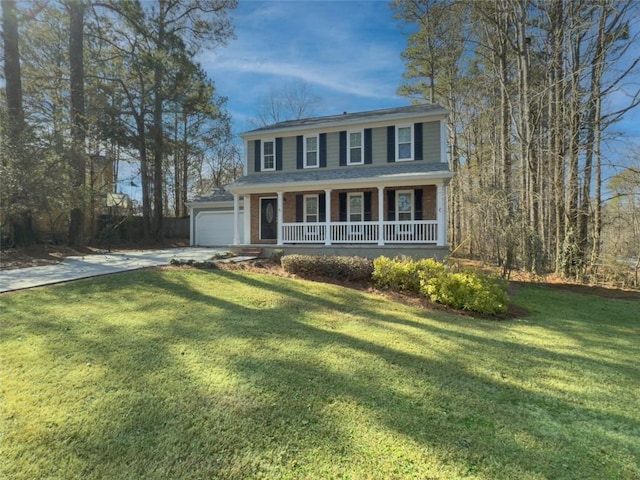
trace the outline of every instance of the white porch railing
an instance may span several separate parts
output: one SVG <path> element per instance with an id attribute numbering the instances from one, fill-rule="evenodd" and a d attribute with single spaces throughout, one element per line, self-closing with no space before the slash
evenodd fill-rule
<path id="1" fill-rule="evenodd" d="M 383 221 L 383 243 L 426 244 L 437 244 L 438 222 L 429 220 L 424 221 Z M 330 224 L 331 234 L 331 244 L 345 243 L 354 244 L 375 244 L 379 243 L 380 225 L 376 220 L 367 222 L 334 222 Z M 283 223 L 282 228 L 282 242 L 287 244 L 294 243 L 325 243 L 326 235 L 326 223 Z"/>
<path id="2" fill-rule="evenodd" d="M 326 235 L 326 224 L 322 223 L 284 223 L 282 230 L 282 239 L 283 243 L 324 243 Z"/>
<path id="3" fill-rule="evenodd" d="M 438 221 L 415 221 L 411 222 L 401 221 L 384 222 L 384 243 L 437 243 L 437 239 Z"/>
<path id="4" fill-rule="evenodd" d="M 378 222 L 340 222 L 331 224 L 332 243 L 377 243 L 379 234 Z"/>

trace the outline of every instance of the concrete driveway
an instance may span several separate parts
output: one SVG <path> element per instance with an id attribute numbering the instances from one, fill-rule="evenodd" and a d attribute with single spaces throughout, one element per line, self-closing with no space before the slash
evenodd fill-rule
<path id="1" fill-rule="evenodd" d="M 225 253 L 224 249 L 193 247 L 150 250 L 135 250 L 124 252 L 67 257 L 61 264 L 8 270 L 0 270 L 0 293 L 69 281 L 85 278 L 168 264 L 172 259 L 204 261 L 210 259 L 217 254 Z"/>

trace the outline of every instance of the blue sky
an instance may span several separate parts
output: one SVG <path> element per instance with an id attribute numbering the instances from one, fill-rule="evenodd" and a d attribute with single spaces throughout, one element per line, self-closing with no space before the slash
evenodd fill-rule
<path id="1" fill-rule="evenodd" d="M 215 83 L 221 95 L 228 97 L 228 108 L 233 118 L 236 132 L 241 132 L 252 128 L 248 120 L 255 118 L 259 101 L 267 95 L 271 89 L 295 80 L 304 80 L 322 100 L 314 112 L 318 115 L 326 115 L 408 105 L 410 100 L 397 95 L 396 91 L 402 80 L 404 65 L 400 56 L 406 45 L 406 39 L 386 0 L 352 1 L 256 1 L 240 0 L 238 7 L 232 14 L 236 37 L 228 45 L 202 55 L 201 62 Z"/>
<path id="2" fill-rule="evenodd" d="M 406 31 L 408 27 L 395 20 L 387 0 L 282 0 L 274 1 L 240 0 L 238 7 L 232 14 L 236 38 L 229 41 L 227 46 L 204 52 L 200 59 L 205 69 L 216 83 L 220 95 L 228 97 L 228 107 L 234 122 L 234 132 L 239 133 L 255 128 L 249 121 L 255 118 L 259 102 L 273 88 L 295 80 L 305 80 L 322 101 L 314 113 L 320 116 L 408 105 L 409 99 L 396 95 L 405 67 L 400 56 L 407 44 Z M 640 143 L 640 108 L 636 108 L 612 128 Z M 616 92 L 607 99 L 605 107 L 620 108 L 630 100 L 623 92 Z M 632 28 L 637 29 L 639 21 Z"/>

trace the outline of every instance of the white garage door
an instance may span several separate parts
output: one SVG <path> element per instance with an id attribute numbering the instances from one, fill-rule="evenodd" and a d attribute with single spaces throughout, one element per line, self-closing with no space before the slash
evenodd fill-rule
<path id="1" fill-rule="evenodd" d="M 232 212 L 199 212 L 196 217 L 195 224 L 195 245 L 202 246 L 227 246 L 233 243 L 234 230 L 233 221 L 234 216 Z M 243 242 L 243 215 L 241 211 L 239 215 L 239 241 Z"/>

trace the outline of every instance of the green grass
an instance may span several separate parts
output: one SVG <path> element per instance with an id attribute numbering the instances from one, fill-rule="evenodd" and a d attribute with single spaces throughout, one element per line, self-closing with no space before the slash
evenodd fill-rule
<path id="1" fill-rule="evenodd" d="M 514 301 L 532 311 L 531 317 L 501 323 L 398 305 L 384 298 L 330 285 L 247 273 L 177 269 L 141 271 L 0 296 L 0 479 L 163 479 L 248 478 L 593 479 L 640 479 L 640 302 L 611 300 L 536 287 L 520 287 Z"/>

